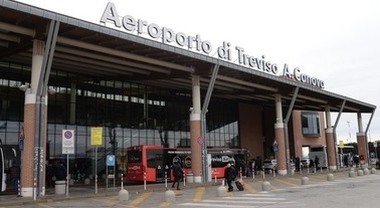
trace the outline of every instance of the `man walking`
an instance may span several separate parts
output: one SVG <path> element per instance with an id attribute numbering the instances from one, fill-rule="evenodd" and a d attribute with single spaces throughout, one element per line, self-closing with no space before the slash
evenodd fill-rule
<path id="1" fill-rule="evenodd" d="M 176 189 L 179 190 L 180 190 L 179 185 L 181 178 L 182 180 L 183 175 L 183 171 L 180 164 L 178 163 L 180 162 L 175 162 L 173 165 L 173 172 L 174 180 L 172 186 L 172 188 L 174 188 L 176 183 L 177 183 L 177 185 Z"/>
<path id="2" fill-rule="evenodd" d="M 228 188 L 228 192 L 234 191 L 233 190 L 232 181 L 235 179 L 236 175 L 235 169 L 232 167 L 230 163 L 228 163 L 226 168 L 224 172 L 224 176 L 226 181 L 227 181 Z"/>

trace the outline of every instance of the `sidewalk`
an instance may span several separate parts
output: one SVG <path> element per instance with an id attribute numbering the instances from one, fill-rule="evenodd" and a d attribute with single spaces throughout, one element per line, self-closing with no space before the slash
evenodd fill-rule
<path id="1" fill-rule="evenodd" d="M 51 201 L 56 201 L 71 200 L 85 198 L 89 198 L 103 196 L 118 196 L 118 194 L 121 189 L 120 184 L 116 184 L 115 188 L 105 188 L 105 184 L 100 184 L 98 189 L 98 193 L 95 194 L 95 184 L 87 185 L 74 185 L 69 187 L 69 196 L 66 196 L 66 194 L 57 195 L 54 188 L 47 189 L 45 196 L 38 197 L 35 201 L 32 197 L 19 197 L 15 195 L 0 195 L 0 207 L 28 205 L 39 203 L 45 203 Z M 305 176 L 309 176 L 326 175 L 327 171 L 325 170 L 322 172 L 319 171 L 315 173 L 301 173 L 297 172 L 293 175 L 289 175 L 281 176 L 270 174 L 265 174 L 265 179 L 270 181 L 276 178 L 282 179 L 291 178 L 296 179 L 300 179 Z M 219 179 L 216 184 L 214 180 L 206 184 L 192 183 L 186 183 L 186 187 L 181 190 L 185 192 L 202 186 L 216 186 L 221 185 L 222 179 Z M 126 189 L 130 194 L 130 196 L 135 196 L 139 193 L 145 192 L 143 185 L 124 185 L 124 189 Z M 167 190 L 165 187 L 165 183 L 153 183 L 147 185 L 147 190 L 151 192 L 163 192 Z M 243 178 L 243 180 L 247 181 L 260 183 L 264 180 L 262 175 L 257 175 L 254 180 L 252 177 Z M 343 176 L 343 175 L 348 177 L 348 173 L 349 169 L 341 169 L 331 173 Z M 168 182 L 168 188 L 172 184 Z"/>
<path id="2" fill-rule="evenodd" d="M 45 203 L 49 201 L 57 201 L 77 199 L 104 196 L 118 196 L 118 194 L 121 189 L 121 183 L 115 185 L 114 187 L 105 188 L 105 184 L 98 184 L 98 190 L 96 195 L 95 192 L 95 184 L 85 185 L 81 184 L 75 185 L 69 187 L 69 193 L 67 197 L 66 194 L 55 194 L 55 188 L 50 188 L 46 190 L 45 196 L 37 197 L 35 201 L 32 197 L 23 197 L 15 195 L 0 195 L 0 207 L 16 206 L 32 204 L 39 203 Z M 147 185 L 147 190 L 153 192 L 163 192 L 167 190 L 164 183 L 152 183 Z M 124 185 L 123 188 L 127 190 L 130 194 L 131 197 L 133 195 L 130 193 L 139 193 L 144 192 L 144 185 Z M 195 188 L 195 187 L 204 186 L 204 184 L 194 183 L 186 183 L 186 187 L 184 191 Z M 206 186 L 212 186 L 217 184 L 211 182 L 206 184 Z M 171 182 L 168 182 L 168 187 L 171 187 Z"/>

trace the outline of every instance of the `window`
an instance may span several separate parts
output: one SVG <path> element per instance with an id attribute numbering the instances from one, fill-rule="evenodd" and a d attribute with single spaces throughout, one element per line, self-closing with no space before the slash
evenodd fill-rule
<path id="1" fill-rule="evenodd" d="M 301 116 L 302 124 L 302 132 L 304 136 L 309 137 L 319 137 L 320 135 L 320 118 L 318 112 L 302 112 Z"/>

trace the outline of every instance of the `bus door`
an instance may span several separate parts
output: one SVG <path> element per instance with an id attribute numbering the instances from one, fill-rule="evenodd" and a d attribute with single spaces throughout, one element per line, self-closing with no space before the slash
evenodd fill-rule
<path id="1" fill-rule="evenodd" d="M 1 182 L 0 190 L 1 192 L 5 191 L 6 187 L 6 183 L 4 182 L 6 182 L 5 167 L 5 161 L 4 152 L 3 148 L 0 148 L 0 184 Z"/>
<path id="2" fill-rule="evenodd" d="M 7 176 L 6 171 L 10 171 L 8 170 L 13 166 L 19 166 L 20 162 L 20 155 L 17 146 L 11 145 L 5 145 L 0 147 L 0 180 L 1 184 L 0 188 L 1 192 L 5 191 L 7 187 L 6 183 L 7 181 Z"/>
<path id="3" fill-rule="evenodd" d="M 165 177 L 165 171 L 169 170 L 167 164 L 165 164 L 165 160 L 164 156 L 163 151 L 162 149 L 151 149 L 153 150 L 148 150 L 147 158 L 147 162 L 148 168 L 154 169 L 155 171 L 155 175 L 156 181 L 164 181 Z"/>
<path id="4" fill-rule="evenodd" d="M 156 166 L 155 164 L 156 170 L 156 181 L 164 181 L 165 177 L 165 165 L 163 161 L 163 157 L 162 153 L 159 153 L 155 155 L 155 162 Z"/>

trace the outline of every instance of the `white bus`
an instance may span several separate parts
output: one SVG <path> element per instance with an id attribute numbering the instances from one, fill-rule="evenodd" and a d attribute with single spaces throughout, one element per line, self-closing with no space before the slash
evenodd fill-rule
<path id="1" fill-rule="evenodd" d="M 326 146 L 324 145 L 320 145 L 318 146 L 310 146 L 309 153 L 309 159 L 314 161 L 315 163 L 315 158 L 318 157 L 319 161 L 319 167 L 326 168 L 327 168 L 328 164 L 327 159 L 327 155 Z"/>

